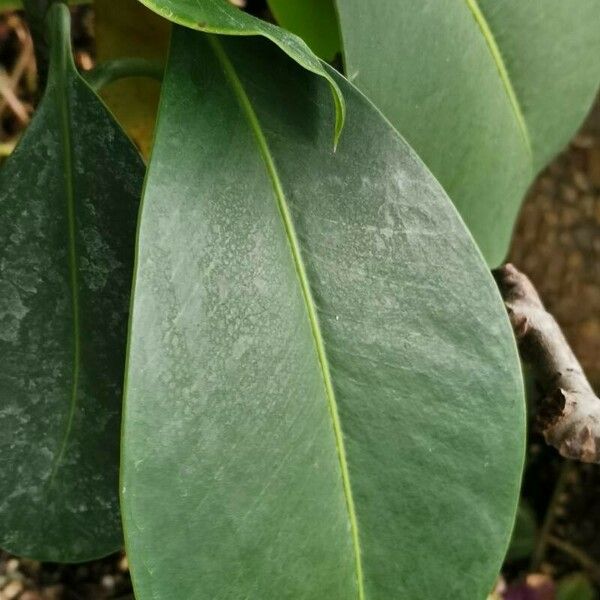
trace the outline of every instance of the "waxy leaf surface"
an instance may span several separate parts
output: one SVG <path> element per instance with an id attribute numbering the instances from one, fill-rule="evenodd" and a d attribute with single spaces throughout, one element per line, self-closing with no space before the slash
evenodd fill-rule
<path id="1" fill-rule="evenodd" d="M 491 588 L 507 546 L 516 507 L 523 451 L 524 407 L 518 359 L 508 320 L 491 276 L 450 200 L 416 155 L 374 107 L 344 79 L 330 70 L 348 100 L 348 120 L 336 153 L 331 146 L 332 110 L 327 86 L 262 39 L 217 38 L 176 27 L 162 95 L 156 138 L 141 213 L 126 385 L 122 469 L 122 505 L 127 547 L 138 599 L 325 598 L 329 600 L 411 598 L 483 598 Z"/>
<path id="2" fill-rule="evenodd" d="M 216 34 L 240 36 L 263 36 L 273 42 L 305 69 L 326 79 L 331 87 L 335 109 L 335 122 L 334 139 L 337 144 L 344 123 L 345 113 L 345 101 L 337 83 L 321 62 L 301 38 L 284 29 L 255 17 L 235 7 L 227 0 L 139 0 L 143 4 L 174 23 L 196 30 Z"/>
<path id="3" fill-rule="evenodd" d="M 590 108 L 600 81 L 600 2 L 596 0 L 501 0 L 466 0 L 447 2 L 436 0 L 379 0 L 376 7 L 363 0 L 337 0 L 347 76 L 370 97 L 420 155 L 457 206 L 490 264 L 496 265 L 505 258 L 512 231 L 524 193 L 538 170 L 569 141 Z"/>
<path id="4" fill-rule="evenodd" d="M 48 86 L 40 106 L 16 150 L 0 170 L 0 431 L 0 454 L 3 464 L 0 474 L 0 547 L 17 554 L 52 561 L 81 561 L 108 554 L 121 546 L 118 498 L 119 433 L 128 305 L 133 259 L 136 213 L 145 168 L 136 150 L 101 103 L 77 73 L 71 57 L 68 8 L 57 4 L 51 11 L 51 61 Z"/>

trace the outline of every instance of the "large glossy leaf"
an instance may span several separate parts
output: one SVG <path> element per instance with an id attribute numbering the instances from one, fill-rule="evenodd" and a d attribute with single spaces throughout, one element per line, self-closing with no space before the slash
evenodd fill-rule
<path id="1" fill-rule="evenodd" d="M 121 394 L 130 281 L 132 268 L 136 213 L 144 168 L 138 153 L 100 102 L 75 71 L 70 49 L 68 9 L 58 4 L 51 11 L 51 56 L 50 77 L 45 96 L 22 140 L 0 172 L 0 431 L 0 453 L 3 463 L 0 473 L 0 546 L 17 554 L 53 561 L 79 561 L 113 552 L 121 543 L 118 503 L 118 461 Z"/>
<path id="2" fill-rule="evenodd" d="M 491 265 L 499 263 L 505 256 L 514 221 L 525 190 L 537 170 L 568 142 L 589 108 L 600 82 L 600 3 L 596 0 L 569 2 L 562 0 L 468 0 L 448 3 L 437 0 L 379 0 L 376 7 L 363 0 L 337 0 L 348 76 L 378 105 L 421 156 L 454 201 Z"/>
<path id="3" fill-rule="evenodd" d="M 338 21 L 335 9 L 334 0 L 268 0 L 268 4 L 278 23 L 282 26 L 301 37 L 317 55 L 327 60 L 332 60 L 341 49 L 341 43 L 339 33 Z"/>
<path id="4" fill-rule="evenodd" d="M 272 41 L 304 68 L 326 79 L 331 87 L 336 110 L 334 137 L 336 144 L 344 124 L 345 102 L 337 83 L 302 39 L 295 35 L 270 23 L 261 20 L 236 8 L 227 0 L 139 0 L 145 5 L 167 19 L 182 26 L 210 33 L 240 36 L 262 36 Z"/>
<path id="5" fill-rule="evenodd" d="M 331 147 L 332 114 L 327 86 L 261 39 L 221 38 L 175 29 L 141 215 L 127 374 L 122 467 L 122 505 L 127 547 L 138 599 L 325 598 L 329 600 L 411 598 L 483 598 L 491 587 L 508 543 L 516 504 L 523 450 L 524 408 L 517 355 L 507 318 L 487 268 L 449 199 L 418 158 L 370 103 L 331 69 L 348 102 L 348 120 L 336 154 Z"/>
<path id="6" fill-rule="evenodd" d="M 113 0 L 95 0 L 96 48 L 98 62 L 126 57 L 140 57 L 165 63 L 171 24 L 150 11 L 136 0 L 119 0 L 118 11 Z M 102 90 L 102 96 L 119 121 L 146 156 L 150 154 L 160 88 L 159 82 L 146 78 L 126 78 L 114 83 Z"/>

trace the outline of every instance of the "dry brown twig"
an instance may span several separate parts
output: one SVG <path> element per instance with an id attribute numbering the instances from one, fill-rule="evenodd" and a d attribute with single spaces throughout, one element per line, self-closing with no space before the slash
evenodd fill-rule
<path id="1" fill-rule="evenodd" d="M 6 19 L 9 26 L 16 35 L 21 47 L 17 60 L 10 74 L 3 69 L 0 69 L 0 118 L 8 107 L 10 108 L 22 125 L 26 125 L 30 119 L 31 107 L 22 101 L 19 97 L 19 92 L 18 88 L 22 78 L 26 75 L 29 70 L 35 69 L 33 46 L 31 38 L 22 20 L 13 14 Z"/>
<path id="2" fill-rule="evenodd" d="M 596 396 L 579 363 L 554 317 L 546 310 L 534 286 L 528 277 L 511 264 L 507 264 L 495 270 L 494 274 L 504 300 L 516 336 L 523 361 L 532 368 L 533 374 L 542 389 L 542 399 L 537 411 L 537 422 L 547 442 L 557 448 L 563 457 L 591 463 L 600 463 L 600 399 Z"/>
<path id="3" fill-rule="evenodd" d="M 11 80 L 4 69 L 0 67 L 0 93 L 5 103 L 12 111 L 21 123 L 24 125 L 28 124 L 30 119 L 27 109 L 18 97 L 11 82 Z"/>

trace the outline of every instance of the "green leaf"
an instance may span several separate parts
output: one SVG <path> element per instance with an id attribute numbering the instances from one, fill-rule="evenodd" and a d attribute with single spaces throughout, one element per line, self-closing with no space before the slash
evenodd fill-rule
<path id="1" fill-rule="evenodd" d="M 329 600 L 411 598 L 484 598 L 497 574 L 508 543 L 516 506 L 524 447 L 524 402 L 518 359 L 507 316 L 485 264 L 450 201 L 422 163 L 377 110 L 344 79 L 329 69 L 348 101 L 348 121 L 336 153 L 330 143 L 332 109 L 327 84 L 304 71 L 262 39 L 216 38 L 176 27 L 164 84 L 156 137 L 141 213 L 126 385 L 122 459 L 122 506 L 127 547 L 138 600 L 177 598 L 325 598 Z"/>
<path id="2" fill-rule="evenodd" d="M 575 574 L 564 578 L 558 583 L 556 599 L 559 600 L 596 600 L 598 596 L 595 591 L 593 586 L 585 574 Z"/>
<path id="3" fill-rule="evenodd" d="M 268 0 L 268 5 L 279 24 L 302 38 L 315 53 L 326 60 L 332 60 L 341 50 L 341 42 L 339 33 L 338 22 L 334 4 L 334 0 Z"/>
<path id="4" fill-rule="evenodd" d="M 535 515 L 532 509 L 525 501 L 521 501 L 517 511 L 516 520 L 507 555 L 507 560 L 511 561 L 523 559 L 529 557 L 533 551 L 535 546 L 537 533 L 537 527 Z"/>
<path id="5" fill-rule="evenodd" d="M 345 113 L 345 100 L 336 81 L 303 40 L 295 35 L 270 23 L 261 20 L 236 8 L 227 0 L 138 0 L 143 4 L 172 22 L 192 29 L 215 34 L 241 36 L 263 36 L 274 43 L 305 69 L 326 79 L 330 85 L 335 107 L 335 119 L 334 146 L 338 143 L 344 125 Z"/>
<path id="6" fill-rule="evenodd" d="M 0 336 L 0 454 L 4 462 L 0 474 L 0 546 L 10 552 L 43 560 L 70 562 L 100 557 L 120 548 L 121 539 L 118 503 L 118 464 L 121 397 L 129 292 L 132 272 L 136 214 L 144 170 L 139 154 L 76 71 L 71 54 L 68 9 L 58 4 L 50 12 L 51 61 L 49 82 L 44 98 L 15 152 L 4 164 L 0 174 Z"/>
<path id="7" fill-rule="evenodd" d="M 436 0 L 380 0 L 376 10 L 365 0 L 337 0 L 346 66 L 349 77 L 378 105 L 424 160 L 452 198 L 492 266 L 504 259 L 524 192 L 539 169 L 566 144 L 580 124 L 594 99 L 600 78 L 600 1 L 584 0 L 573 3 L 556 0 L 469 0 L 447 3 Z"/>

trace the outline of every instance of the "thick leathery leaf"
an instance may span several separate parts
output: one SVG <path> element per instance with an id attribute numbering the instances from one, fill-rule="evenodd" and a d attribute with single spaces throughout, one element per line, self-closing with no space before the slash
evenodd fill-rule
<path id="1" fill-rule="evenodd" d="M 4 463 L 0 473 L 0 546 L 16 554 L 47 560 L 66 562 L 86 560 L 113 552 L 121 543 L 118 497 L 119 428 L 129 294 L 132 271 L 136 216 L 144 169 L 140 156 L 95 95 L 77 73 L 71 57 L 68 9 L 58 4 L 50 12 L 52 50 L 49 83 L 42 102 L 16 150 L 0 170 L 0 358 L 0 454 Z"/>
<path id="2" fill-rule="evenodd" d="M 140 219 L 126 386 L 122 457 L 122 505 L 126 542 L 138 599 L 224 598 L 326 598 L 332 600 L 410 598 L 482 598 L 491 587 L 508 543 L 517 500 L 524 441 L 524 407 L 519 365 L 510 327 L 496 289 L 479 252 L 442 188 L 381 114 L 343 78 L 330 70 L 347 98 L 349 117 L 336 153 L 330 143 L 332 111 L 325 82 L 304 71 L 264 40 L 215 37 L 175 28 Z"/>
<path id="3" fill-rule="evenodd" d="M 140 2 L 170 21 L 186 27 L 210 33 L 240 36 L 263 36 L 273 42 L 305 69 L 326 79 L 330 85 L 336 110 L 334 138 L 336 145 L 342 130 L 345 116 L 345 104 L 343 96 L 335 80 L 302 39 L 291 33 L 270 23 L 261 20 L 235 7 L 227 0 L 139 0 Z"/>
<path id="4" fill-rule="evenodd" d="M 279 24 L 302 38 L 316 54 L 326 60 L 332 60 L 341 49 L 341 43 L 339 33 L 338 21 L 335 9 L 334 0 L 268 0 L 268 5 Z"/>
<path id="5" fill-rule="evenodd" d="M 523 194 L 538 169 L 565 145 L 582 121 L 593 100 L 600 80 L 600 1 L 586 0 L 571 3 L 560 0 L 468 0 L 446 3 L 435 0 L 380 0 L 375 11 L 370 3 L 359 0 L 337 0 L 347 75 L 369 96 L 413 146 L 452 198 L 492 266 L 504 259 Z"/>

